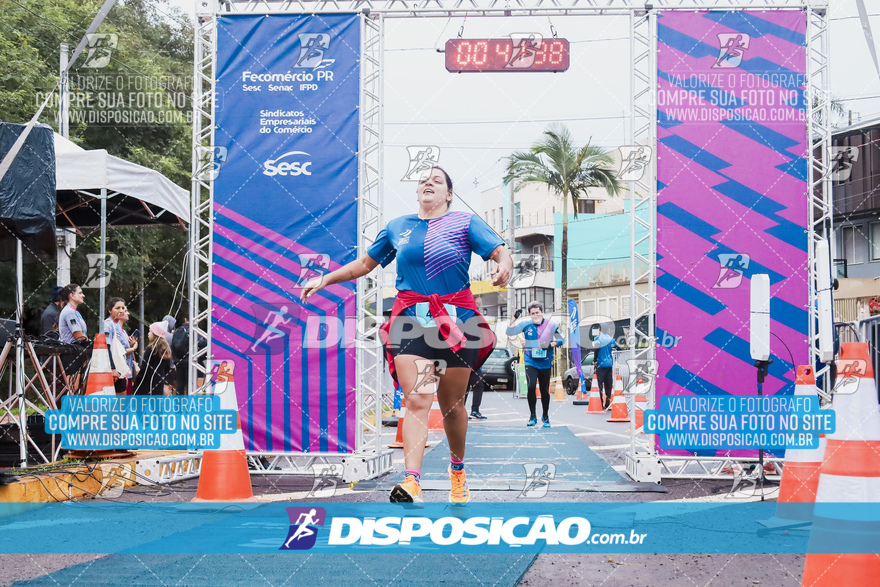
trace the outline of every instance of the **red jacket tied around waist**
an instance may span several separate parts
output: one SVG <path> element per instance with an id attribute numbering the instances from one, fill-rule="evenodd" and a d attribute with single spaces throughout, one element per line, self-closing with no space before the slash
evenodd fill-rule
<path id="1" fill-rule="evenodd" d="M 428 302 L 431 315 L 438 327 L 441 338 L 447 343 L 454 352 L 461 350 L 468 341 L 456 322 L 448 313 L 444 303 L 474 312 L 482 335 L 480 342 L 478 360 L 474 368 L 480 367 L 488 357 L 495 345 L 495 336 L 486 320 L 478 310 L 474 296 L 470 289 L 464 289 L 458 292 L 444 295 L 432 294 L 427 296 L 410 291 L 400 291 L 395 300 L 390 318 L 380 329 L 382 340 L 385 349 L 391 376 L 397 383 L 397 378 L 393 355 L 390 350 L 390 332 L 393 322 L 408 308 L 418 303 Z"/>

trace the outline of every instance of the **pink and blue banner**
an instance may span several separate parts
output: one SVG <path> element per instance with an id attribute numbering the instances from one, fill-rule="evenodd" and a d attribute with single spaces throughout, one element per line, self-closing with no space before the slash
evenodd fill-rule
<path id="1" fill-rule="evenodd" d="M 356 14 L 329 15 L 239 15 L 218 17 L 215 146 L 227 149 L 214 185 L 213 297 L 212 358 L 234 360 L 236 392 L 247 451 L 288 452 L 354 452 L 356 435 L 355 350 L 345 318 L 356 316 L 355 282 L 332 285 L 312 296 L 306 305 L 298 300 L 304 283 L 354 260 L 357 252 L 358 130 L 360 19 Z"/>
<path id="2" fill-rule="evenodd" d="M 763 394 L 793 394 L 796 365 L 808 364 L 808 151 L 806 127 L 806 13 L 801 10 L 733 11 L 669 12 L 658 14 L 657 313 L 657 339 L 671 342 L 658 349 L 659 373 L 656 390 L 658 399 L 663 396 L 736 396 L 757 394 L 756 371 L 749 350 L 749 279 L 756 274 L 768 274 L 771 282 L 771 366 Z M 750 456 L 756 452 L 703 449 L 696 453 L 707 456 Z M 679 454 L 683 451 L 660 450 L 667 454 Z"/>

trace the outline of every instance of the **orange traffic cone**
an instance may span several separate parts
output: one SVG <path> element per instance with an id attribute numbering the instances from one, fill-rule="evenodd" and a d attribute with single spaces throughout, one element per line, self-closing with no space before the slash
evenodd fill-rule
<path id="1" fill-rule="evenodd" d="M 647 407 L 647 397 L 644 379 L 639 376 L 637 383 L 636 394 L 634 398 L 635 424 L 637 433 L 642 433 L 644 411 Z"/>
<path id="2" fill-rule="evenodd" d="M 433 400 L 430 412 L 429 411 L 428 429 L 433 431 L 444 430 L 443 420 L 444 416 L 438 402 L 437 394 L 433 394 Z"/>
<path id="3" fill-rule="evenodd" d="M 573 400 L 573 405 L 588 405 L 589 403 L 588 395 L 583 392 L 582 387 L 579 380 L 577 394 L 574 401 Z M 591 389 L 596 388 L 598 384 L 597 379 L 595 372 L 594 372 L 591 383 Z"/>
<path id="4" fill-rule="evenodd" d="M 105 334 L 98 334 L 95 337 L 86 385 L 86 395 L 116 395 L 113 378 L 108 348 Z"/>
<path id="5" fill-rule="evenodd" d="M 627 403 L 632 402 L 632 410 L 634 413 L 635 424 L 637 433 L 642 433 L 643 419 L 643 413 L 647 406 L 647 388 L 645 385 L 644 378 L 640 376 L 637 380 L 637 384 L 635 390 L 625 394 Z M 624 432 L 628 433 L 632 430 L 630 427 Z"/>
<path id="6" fill-rule="evenodd" d="M 780 530 L 807 526 L 812 522 L 813 509 L 812 505 L 816 500 L 821 465 L 824 457 L 826 440 L 824 434 L 819 437 L 819 445 L 816 449 L 788 448 L 785 453 L 784 467 L 782 472 L 775 516 L 771 519 L 758 521 L 770 530 Z M 815 377 L 813 368 L 807 365 L 797 367 L 795 396 L 816 397 Z M 764 533 L 759 529 L 759 535 Z"/>
<path id="7" fill-rule="evenodd" d="M 254 501 L 253 493 L 241 429 L 240 418 L 237 414 L 237 431 L 231 434 L 221 434 L 220 448 L 216 450 L 205 450 L 202 457 L 197 492 L 194 502 L 213 501 L 225 502 Z M 221 398 L 220 409 L 238 411 L 238 406 L 233 377 L 233 362 L 223 360 L 218 371 L 213 393 Z"/>
<path id="8" fill-rule="evenodd" d="M 391 448 L 404 448 L 404 444 L 402 438 L 402 434 L 406 412 L 406 400 L 404 395 L 401 406 L 400 415 L 398 419 L 396 437 L 394 442 L 387 447 Z M 429 447 L 432 445 L 427 440 L 424 447 Z"/>
<path id="9" fill-rule="evenodd" d="M 116 395 L 113 378 L 108 347 L 105 334 L 99 334 L 95 336 L 86 383 L 85 395 Z M 67 451 L 64 457 L 74 459 L 113 458 L 121 458 L 131 456 L 133 452 L 122 449 L 97 449 L 93 450 L 80 449 Z"/>
<path id="10" fill-rule="evenodd" d="M 404 420 L 406 412 L 405 400 L 404 398 L 401 405 L 400 412 L 397 423 L 397 428 L 395 441 L 387 446 L 390 448 L 403 448 L 404 446 L 402 438 L 402 433 Z"/>
<path id="11" fill-rule="evenodd" d="M 618 372 L 615 382 L 611 408 L 611 417 L 606 420 L 609 422 L 629 422 L 628 410 L 626 404 L 623 393 L 622 379 Z"/>
<path id="12" fill-rule="evenodd" d="M 783 504 L 788 502 L 805 503 L 812 503 L 816 501 L 819 479 L 819 470 L 824 458 L 826 440 L 823 434 L 819 439 L 819 446 L 815 449 L 791 448 L 786 450 L 783 470 L 779 489 L 778 504 Z M 797 366 L 797 372 L 795 390 L 795 396 L 817 397 L 813 366 Z M 784 509 L 778 506 L 777 511 L 777 517 L 785 518 Z"/>
<path id="13" fill-rule="evenodd" d="M 564 402 L 566 398 L 565 397 L 565 390 L 561 379 L 557 379 L 554 384 L 554 393 L 552 401 L 557 402 Z"/>
<path id="14" fill-rule="evenodd" d="M 868 343 L 842 343 L 838 373 L 842 380 L 836 385 L 833 400 L 836 417 L 836 430 L 827 437 L 824 461 L 821 466 L 809 550 L 805 564 L 802 585 L 811 587 L 876 585 L 880 572 L 880 555 L 859 553 L 827 554 L 827 548 L 845 542 L 865 545 L 866 549 L 873 550 L 880 541 L 880 518 L 874 509 L 865 508 L 855 516 L 840 507 L 840 503 L 880 503 L 880 433 L 880 409 Z M 844 381 L 851 378 L 857 381 Z"/>
<path id="15" fill-rule="evenodd" d="M 602 401 L 599 390 L 598 380 L 595 373 L 595 371 L 592 379 L 588 410 L 584 413 L 591 414 L 603 414 L 604 410 L 602 406 Z"/>

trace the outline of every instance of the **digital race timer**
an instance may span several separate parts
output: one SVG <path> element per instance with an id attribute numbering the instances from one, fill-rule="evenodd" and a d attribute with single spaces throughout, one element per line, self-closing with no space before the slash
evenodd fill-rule
<path id="1" fill-rule="evenodd" d="M 536 39 L 532 36 L 519 38 L 477 39 L 451 39 L 446 42 L 445 51 L 445 68 L 450 72 L 510 72 L 523 71 L 562 72 L 567 70 L 570 65 L 569 40 L 560 38 Z"/>

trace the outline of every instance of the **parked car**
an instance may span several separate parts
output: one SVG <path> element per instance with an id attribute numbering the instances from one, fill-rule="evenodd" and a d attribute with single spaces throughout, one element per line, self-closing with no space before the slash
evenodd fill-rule
<path id="1" fill-rule="evenodd" d="M 518 362 L 518 358 L 505 348 L 495 348 L 482 366 L 481 368 L 483 380 L 486 386 L 500 385 L 511 386 L 514 380 L 515 374 L 515 367 Z"/>
<path id="2" fill-rule="evenodd" d="M 563 374 L 563 384 L 568 395 L 576 395 L 579 384 L 579 378 L 576 367 L 571 368 Z M 594 352 L 589 352 L 583 357 L 582 364 L 582 369 L 586 384 L 586 391 L 590 391 L 592 384 L 593 366 Z"/>
<path id="3" fill-rule="evenodd" d="M 626 388 L 629 378 L 629 368 L 626 360 L 631 356 L 630 351 L 623 351 L 619 354 L 615 351 L 616 355 L 615 362 L 616 368 L 616 372 L 620 374 L 624 389 Z M 582 363 L 582 369 L 586 384 L 586 391 L 590 392 L 592 384 L 594 352 L 590 351 L 585 353 Z M 563 373 L 563 383 L 568 395 L 572 395 L 576 394 L 578 387 L 578 376 L 575 366 Z"/>

